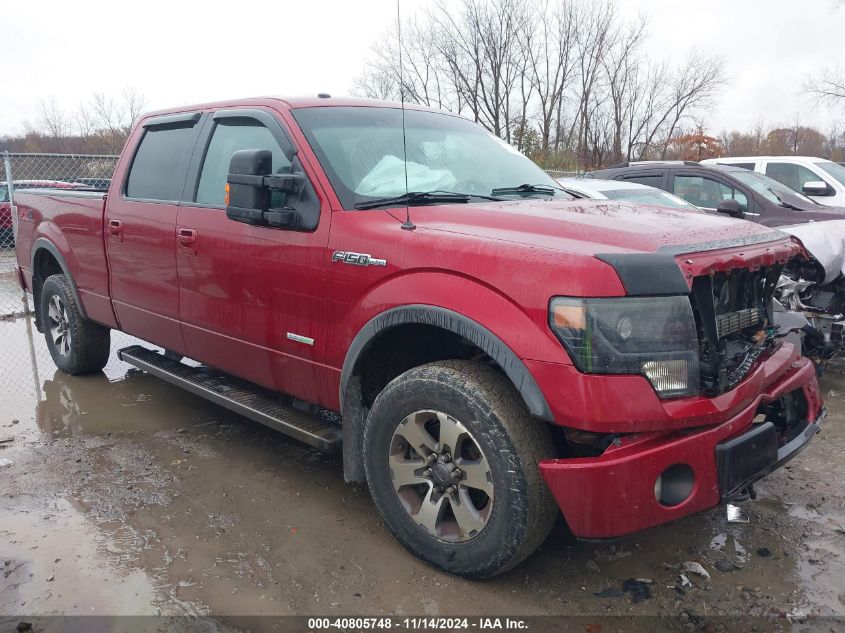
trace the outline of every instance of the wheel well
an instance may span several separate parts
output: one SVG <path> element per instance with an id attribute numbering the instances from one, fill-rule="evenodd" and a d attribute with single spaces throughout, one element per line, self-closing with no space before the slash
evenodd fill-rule
<path id="1" fill-rule="evenodd" d="M 41 292 L 44 281 L 50 276 L 56 274 L 63 274 L 64 272 L 60 264 L 54 255 L 50 251 L 45 248 L 40 248 L 36 252 L 33 258 L 33 276 L 32 280 L 33 292 L 33 302 L 37 329 L 41 332 L 40 309 Z"/>
<path id="2" fill-rule="evenodd" d="M 353 369 L 353 375 L 360 378 L 362 404 L 367 408 L 371 406 L 377 396 L 391 380 L 408 370 L 419 365 L 440 360 L 454 359 L 477 360 L 498 368 L 489 356 L 473 343 L 457 334 L 432 325 L 422 324 L 406 324 L 384 330 L 373 339 L 361 353 Z"/>
<path id="3" fill-rule="evenodd" d="M 343 452 L 344 476 L 347 482 L 365 482 L 363 459 L 363 430 L 369 411 L 377 396 L 389 382 L 409 369 L 426 363 L 444 360 L 472 360 L 487 364 L 503 374 L 514 384 L 502 362 L 519 363 L 518 359 L 508 357 L 500 343 L 491 345 L 488 353 L 474 341 L 452 330 L 427 323 L 411 322 L 401 323 L 384 328 L 368 341 L 357 356 L 346 379 L 342 380 Z M 531 411 L 523 392 L 518 386 L 520 400 Z M 464 328 L 470 337 L 478 333 L 478 329 Z M 529 374 L 526 382 L 532 382 Z M 536 393 L 542 398 L 538 388 Z"/>

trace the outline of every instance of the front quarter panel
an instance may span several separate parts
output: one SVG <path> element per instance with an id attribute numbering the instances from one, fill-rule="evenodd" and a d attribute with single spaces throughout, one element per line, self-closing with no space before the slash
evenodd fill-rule
<path id="1" fill-rule="evenodd" d="M 420 305 L 446 309 L 472 320 L 496 336 L 521 360 L 534 359 L 569 365 L 571 360 L 547 325 L 549 299 L 554 295 L 612 296 L 625 294 L 621 283 L 611 267 L 593 258 L 457 233 L 427 229 L 420 223 L 414 231 L 403 230 L 399 219 L 384 211 L 347 211 L 334 214 L 327 258 L 336 252 L 354 252 L 385 260 L 385 265 L 360 266 L 337 259 L 329 264 L 330 293 L 327 364 L 335 373 L 329 392 L 337 392 L 347 351 L 357 335 L 373 318 L 393 308 Z"/>

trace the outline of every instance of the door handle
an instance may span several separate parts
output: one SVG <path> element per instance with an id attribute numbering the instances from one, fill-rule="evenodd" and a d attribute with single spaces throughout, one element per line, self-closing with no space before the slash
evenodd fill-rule
<path id="1" fill-rule="evenodd" d="M 122 221 L 118 220 L 109 220 L 107 226 L 107 232 L 112 236 L 117 237 L 121 242 L 123 239 L 123 226 Z"/>
<path id="2" fill-rule="evenodd" d="M 177 238 L 181 249 L 196 253 L 197 237 L 197 231 L 193 229 L 183 228 L 177 228 Z"/>

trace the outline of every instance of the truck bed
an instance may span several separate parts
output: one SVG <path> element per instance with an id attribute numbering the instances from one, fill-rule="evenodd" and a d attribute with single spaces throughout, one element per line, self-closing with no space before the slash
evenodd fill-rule
<path id="1" fill-rule="evenodd" d="M 30 189 L 16 192 L 15 197 L 18 218 L 17 257 L 27 289 L 31 291 L 33 263 L 26 255 L 33 252 L 34 243 L 40 238 L 48 238 L 60 251 L 54 253 L 59 261 L 63 259 L 76 284 L 84 312 L 93 320 L 112 327 L 116 327 L 113 311 L 110 303 L 108 269 L 105 251 L 103 223 L 106 193 L 93 191 L 70 191 L 51 189 Z"/>

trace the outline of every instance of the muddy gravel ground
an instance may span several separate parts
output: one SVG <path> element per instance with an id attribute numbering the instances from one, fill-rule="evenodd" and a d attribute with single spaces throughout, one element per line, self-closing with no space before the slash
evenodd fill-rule
<path id="1" fill-rule="evenodd" d="M 589 632 L 656 628 L 654 615 L 666 616 L 680 630 L 721 630 L 739 618 L 767 616 L 748 620 L 748 630 L 842 630 L 845 613 L 845 375 L 829 373 L 822 381 L 830 414 L 823 432 L 801 456 L 757 485 L 759 499 L 741 504 L 749 523 L 728 523 L 723 507 L 609 543 L 574 542 L 560 523 L 538 554 L 505 575 L 479 583 L 448 576 L 410 556 L 386 531 L 364 487 L 344 484 L 340 462 L 127 366 L 114 357 L 102 374 L 71 378 L 55 370 L 41 338 L 27 318 L 0 322 L 0 610 L 2 630 L 14 630 L 20 620 L 33 623 L 34 630 L 57 628 L 55 615 L 129 615 L 214 616 L 202 622 L 216 630 L 277 630 L 280 621 L 255 616 L 314 615 L 442 615 L 581 616 L 574 630 Z M 115 335 L 112 349 L 133 343 L 127 336 Z"/>

